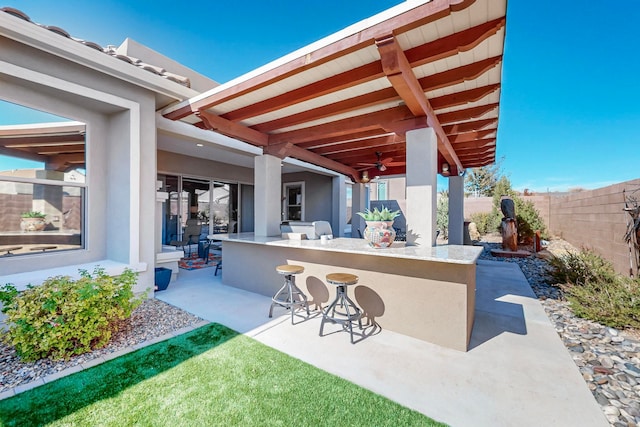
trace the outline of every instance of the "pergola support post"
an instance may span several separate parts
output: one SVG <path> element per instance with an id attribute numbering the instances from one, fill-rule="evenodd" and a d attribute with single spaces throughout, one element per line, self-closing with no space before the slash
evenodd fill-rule
<path id="1" fill-rule="evenodd" d="M 407 235 L 407 245 L 435 246 L 436 232 L 437 186 L 437 137 L 433 128 L 423 128 L 410 131 L 406 133 L 406 188 L 407 206 L 406 211 Z"/>
<path id="2" fill-rule="evenodd" d="M 264 155 L 260 156 L 256 156 L 254 162 L 254 183 L 255 187 L 254 194 L 255 211 L 254 220 L 254 232 L 256 236 L 278 236 L 281 234 L 280 229 L 282 204 L 281 197 L 282 175 L 281 166 L 281 160 L 277 157 L 270 155 Z"/>
<path id="3" fill-rule="evenodd" d="M 451 176 L 448 178 L 449 198 L 448 227 L 448 244 L 462 245 L 464 241 L 464 177 L 460 176 Z"/>

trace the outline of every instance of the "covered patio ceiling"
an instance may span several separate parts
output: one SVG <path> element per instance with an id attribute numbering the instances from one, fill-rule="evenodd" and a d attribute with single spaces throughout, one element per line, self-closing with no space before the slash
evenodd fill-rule
<path id="1" fill-rule="evenodd" d="M 165 109 L 161 114 L 170 119 L 183 121 L 262 147 L 264 152 L 281 158 L 292 157 L 339 172 L 361 182 L 363 171 L 370 175 L 403 175 L 406 171 L 406 131 L 432 126 L 438 138 L 438 172 L 446 176 L 459 174 L 467 168 L 486 166 L 494 162 L 499 111 L 502 60 L 506 21 L 506 0 L 433 0 L 429 1 L 408 1 L 299 50 L 241 77 L 198 96 Z"/>
<path id="2" fill-rule="evenodd" d="M 85 167 L 85 123 L 68 121 L 63 122 L 0 126 L 0 154 L 44 163 L 47 170 L 67 172 L 73 169 Z"/>

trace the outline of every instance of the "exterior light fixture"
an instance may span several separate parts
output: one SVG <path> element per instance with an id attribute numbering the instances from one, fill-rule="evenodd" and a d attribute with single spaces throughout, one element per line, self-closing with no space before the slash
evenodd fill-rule
<path id="1" fill-rule="evenodd" d="M 361 182 L 364 183 L 368 183 L 370 180 L 368 173 L 366 170 L 362 172 Z"/>
<path id="2" fill-rule="evenodd" d="M 195 144 L 199 147 L 203 147 L 203 145 L 204 144 L 200 143 Z"/>
<path id="3" fill-rule="evenodd" d="M 449 176 L 450 172 L 449 164 L 447 163 L 443 163 L 442 166 L 442 175 L 445 176 Z"/>

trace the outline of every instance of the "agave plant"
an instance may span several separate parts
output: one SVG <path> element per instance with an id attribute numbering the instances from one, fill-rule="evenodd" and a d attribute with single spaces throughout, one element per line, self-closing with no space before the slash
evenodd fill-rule
<path id="1" fill-rule="evenodd" d="M 47 215 L 43 213 L 38 211 L 29 211 L 21 214 L 21 217 L 24 218 L 45 218 L 46 216 Z"/>
<path id="2" fill-rule="evenodd" d="M 400 210 L 392 211 L 387 208 L 383 206 L 382 210 L 379 210 L 376 206 L 373 211 L 367 209 L 363 212 L 357 212 L 357 215 L 361 216 L 365 221 L 392 221 L 401 214 Z"/>

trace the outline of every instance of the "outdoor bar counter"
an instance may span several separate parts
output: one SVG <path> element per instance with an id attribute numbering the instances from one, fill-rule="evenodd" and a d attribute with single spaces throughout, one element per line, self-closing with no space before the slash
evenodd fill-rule
<path id="1" fill-rule="evenodd" d="M 405 242 L 395 242 L 390 248 L 376 249 L 369 247 L 364 239 L 338 238 L 327 240 L 289 240 L 278 237 L 260 237 L 250 233 L 215 235 L 215 239 L 223 241 L 224 265 L 222 279 L 224 284 L 271 297 L 282 285 L 283 277 L 275 272 L 275 266 L 282 264 L 304 265 L 304 273 L 296 276 L 296 283 L 308 296 L 311 309 L 325 307 L 334 297 L 335 289 L 324 280 L 328 273 L 343 272 L 359 275 L 359 283 L 348 288 L 349 294 L 364 311 L 363 322 L 372 321 L 379 327 L 447 347 L 467 351 L 474 320 L 476 269 L 476 261 L 483 248 L 473 246 L 447 245 L 433 247 L 405 246 Z"/>

